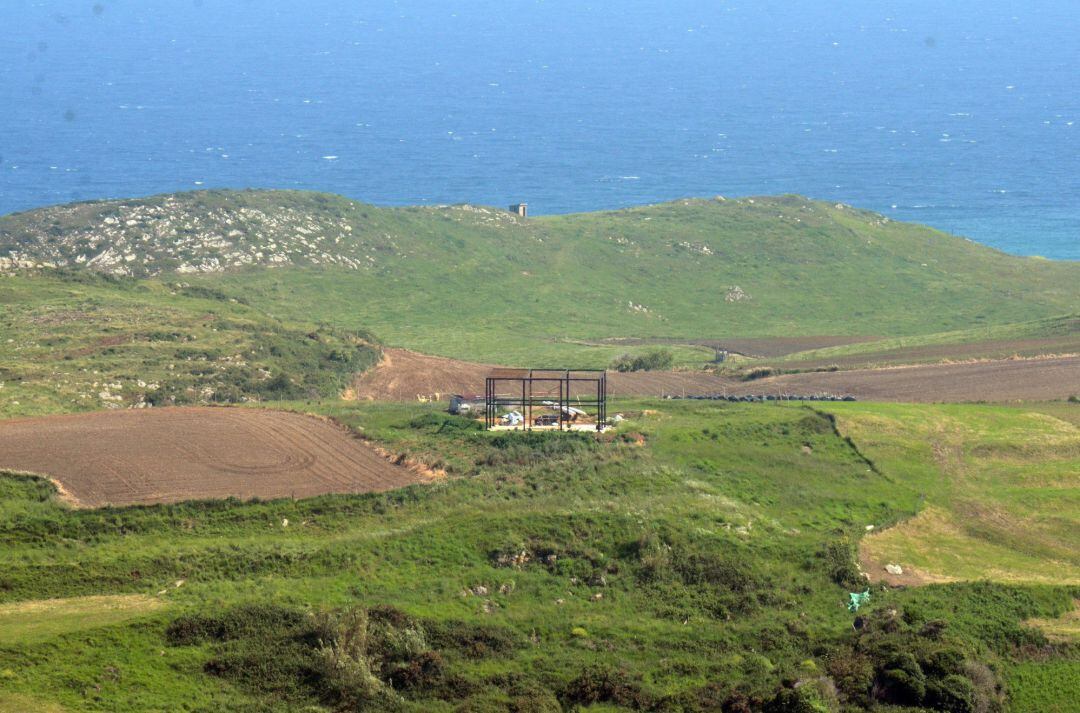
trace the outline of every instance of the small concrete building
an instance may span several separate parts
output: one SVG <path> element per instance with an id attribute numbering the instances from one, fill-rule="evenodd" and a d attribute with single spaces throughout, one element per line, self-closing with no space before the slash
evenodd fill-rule
<path id="1" fill-rule="evenodd" d="M 509 207 L 509 211 L 513 213 L 522 218 L 527 218 L 528 208 L 527 203 L 520 203 L 518 204 L 514 204 Z"/>
<path id="2" fill-rule="evenodd" d="M 455 394 L 450 398 L 449 412 L 452 414 L 462 415 L 476 413 L 484 413 L 485 407 L 485 395 L 467 395 Z"/>

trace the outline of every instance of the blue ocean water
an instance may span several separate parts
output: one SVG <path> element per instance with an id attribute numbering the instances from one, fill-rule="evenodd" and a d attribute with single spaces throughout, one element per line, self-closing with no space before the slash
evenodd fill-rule
<path id="1" fill-rule="evenodd" d="M 74 200 L 214 187 L 283 187 L 329 191 L 380 204 L 527 202 L 538 213 L 596 210 L 691 196 L 797 193 L 878 210 L 894 218 L 924 222 L 1015 253 L 1080 260 L 1080 4 L 1073 0 L 831 0 L 259 0 L 1 0 L 0 5 L 0 213 Z"/>

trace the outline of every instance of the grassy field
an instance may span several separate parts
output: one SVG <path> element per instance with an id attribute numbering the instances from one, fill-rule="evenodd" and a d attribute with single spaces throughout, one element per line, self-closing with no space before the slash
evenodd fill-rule
<path id="1" fill-rule="evenodd" d="M 389 344 L 445 356 L 500 363 L 604 366 L 622 350 L 614 346 L 591 347 L 581 342 L 614 337 L 698 339 L 733 337 L 821 335 L 909 336 L 997 326 L 1073 313 L 1080 302 L 1080 263 L 1015 257 L 921 226 L 893 222 L 878 214 L 791 196 L 733 200 L 690 200 L 626 210 L 520 220 L 501 210 L 468 206 L 428 208 L 380 208 L 326 195 L 294 192 L 218 191 L 50 208 L 0 218 L 0 256 L 15 255 L 28 264 L 57 264 L 171 280 L 175 270 L 186 270 L 183 280 L 225 291 L 286 322 L 323 322 L 339 328 L 370 330 Z"/>
<path id="2" fill-rule="evenodd" d="M 1015 466 L 1017 458 L 1064 464 L 1076 454 L 1063 420 L 1021 409 L 984 406 L 933 407 L 926 412 L 862 404 L 829 406 L 837 420 L 805 406 L 625 401 L 616 406 L 628 419 L 614 438 L 492 435 L 430 406 L 326 402 L 294 405 L 335 417 L 389 450 L 449 471 L 444 482 L 376 495 L 246 504 L 231 501 L 72 512 L 57 504 L 47 483 L 27 477 L 0 477 L 0 623 L 0 705 L 81 710 L 323 710 L 366 705 L 375 709 L 555 711 L 583 704 L 591 710 L 759 710 L 823 711 L 903 704 L 962 710 L 1067 710 L 1061 692 L 1080 672 L 1080 648 L 1025 622 L 1067 620 L 1080 588 L 1031 577 L 897 589 L 873 587 L 870 604 L 856 616 L 845 609 L 848 592 L 862 589 L 853 554 L 868 525 L 884 530 L 930 506 L 953 512 L 959 486 L 917 447 L 930 428 L 952 444 L 954 422 L 972 423 L 981 476 L 994 487 L 971 487 L 965 498 L 1027 509 L 1041 487 L 1058 483 L 1053 473 Z M 1045 525 L 1075 525 L 1076 509 L 1066 500 Z M 1030 546 L 1042 547 L 1045 529 L 1031 528 Z M 19 611 L 57 612 L 45 624 Z M 1025 530 L 1006 543 L 1025 552 Z M 893 424 L 877 437 L 876 420 Z"/>
<path id="3" fill-rule="evenodd" d="M 924 494 L 928 506 L 915 519 L 864 540 L 864 551 L 877 561 L 899 563 L 913 569 L 931 581 L 983 580 L 1080 585 L 1080 490 L 1076 487 L 1080 466 L 1080 426 L 1035 408 L 987 407 L 976 409 L 945 406 L 877 405 L 871 406 L 843 405 L 836 408 L 841 432 L 852 437 L 865 455 L 883 469 Z"/>
<path id="4" fill-rule="evenodd" d="M 355 373 L 375 363 L 379 350 L 367 332 L 318 329 L 309 322 L 287 324 L 268 318 L 251 307 L 213 291 L 180 283 L 139 282 L 128 279 L 111 279 L 88 273 L 0 277 L 0 416 L 16 416 L 134 406 L 233 402 L 264 399 L 337 396 Z"/>

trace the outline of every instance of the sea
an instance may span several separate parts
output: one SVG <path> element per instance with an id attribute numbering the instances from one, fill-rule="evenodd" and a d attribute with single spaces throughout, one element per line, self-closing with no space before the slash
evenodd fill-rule
<path id="1" fill-rule="evenodd" d="M 503 206 L 526 201 L 533 215 L 612 209 L 680 198 L 794 193 L 882 212 L 893 219 L 925 223 L 1015 254 L 1080 260 L 1080 2 L 1071 0 L 303 0 L 0 0 L 0 214 L 73 201 L 221 187 L 325 190 L 380 205 L 468 203 Z"/>

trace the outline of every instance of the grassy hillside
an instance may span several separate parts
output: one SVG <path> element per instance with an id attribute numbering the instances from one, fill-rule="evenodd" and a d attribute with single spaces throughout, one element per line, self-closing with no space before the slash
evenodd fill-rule
<path id="1" fill-rule="evenodd" d="M 885 704 L 957 711 L 1068 711 L 1080 672 L 1080 649 L 1024 622 L 1065 620 L 1080 592 L 1075 586 L 981 582 L 910 589 L 873 588 L 869 604 L 855 615 L 845 609 L 849 592 L 861 589 L 852 554 L 868 525 L 884 528 L 943 498 L 929 476 L 909 479 L 903 469 L 921 468 L 921 456 L 905 463 L 900 454 L 873 465 L 818 412 L 798 405 L 755 406 L 691 402 L 625 402 L 622 438 L 489 435 L 432 407 L 329 402 L 319 407 L 393 450 L 438 462 L 457 477 L 441 484 L 376 495 L 258 503 L 220 502 L 74 512 L 58 506 L 48 485 L 31 478 L 0 477 L 0 710 L 150 710 L 273 710 L 560 711 L 583 705 L 590 710 L 775 711 L 901 710 Z M 1023 410 L 966 406 L 930 409 L 938 416 L 1001 424 L 995 435 L 1003 447 L 1028 448 Z M 839 411 L 842 420 L 888 418 L 913 431 L 891 430 L 894 437 L 918 440 L 922 421 L 901 410 L 860 405 Z M 34 611 L 50 615 L 47 624 L 27 624 Z"/>
<path id="2" fill-rule="evenodd" d="M 453 357 L 522 363 L 583 361 L 594 367 L 610 359 L 617 348 L 585 350 L 577 341 L 619 337 L 701 338 L 838 334 L 888 336 L 913 335 L 1039 319 L 1074 312 L 1080 302 L 1080 264 L 1011 256 L 925 227 L 894 222 L 874 213 L 792 197 L 687 201 L 619 211 L 521 220 L 503 211 L 467 206 L 392 209 L 375 207 L 332 196 L 291 192 L 204 192 L 131 201 L 83 204 L 0 217 L 0 253 L 10 271 L 21 265 L 71 265 L 135 275 L 186 273 L 184 279 L 243 295 L 253 304 L 283 319 L 322 321 L 348 329 L 368 328 L 390 343 Z"/>
<path id="3" fill-rule="evenodd" d="M 925 495 L 927 506 L 915 519 L 866 539 L 863 550 L 876 561 L 900 563 L 930 581 L 985 580 L 1080 585 L 1080 492 L 1076 487 L 1080 464 L 1080 426 L 1052 409 L 980 408 L 941 406 L 882 405 L 866 406 L 845 404 L 836 407 L 840 430 L 860 444 L 860 450 L 879 467 Z M 1058 405 L 1058 410 L 1071 411 L 1074 419 L 1080 416 L 1080 406 Z"/>
<path id="4" fill-rule="evenodd" d="M 278 322 L 245 305 L 206 288 L 182 283 L 139 282 L 80 273 L 61 275 L 50 273 L 40 275 L 0 277 L 0 417 L 154 405 L 239 402 L 287 398 L 337 396 L 355 373 L 377 361 L 378 351 L 367 334 Z"/>

